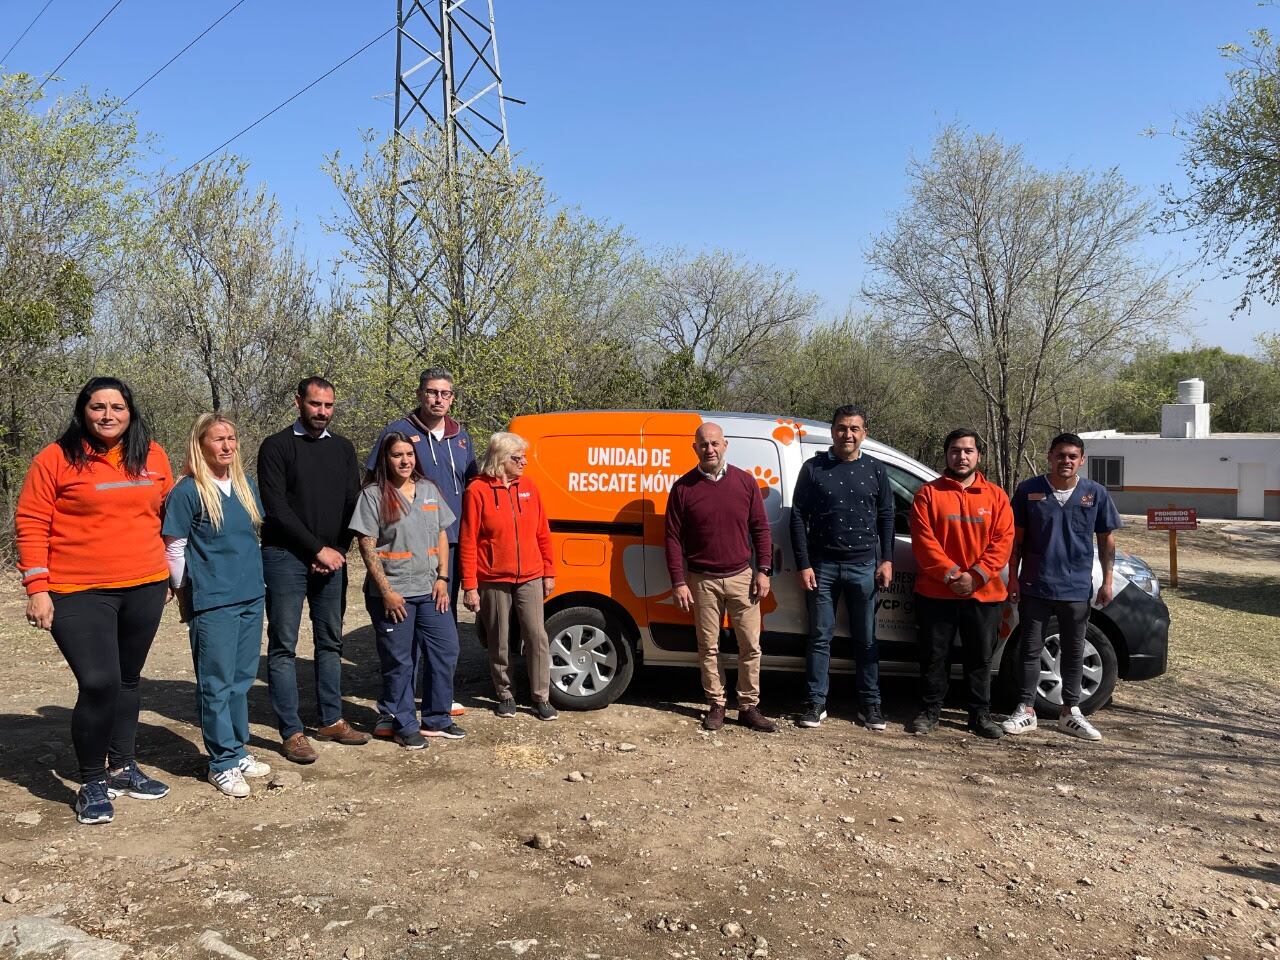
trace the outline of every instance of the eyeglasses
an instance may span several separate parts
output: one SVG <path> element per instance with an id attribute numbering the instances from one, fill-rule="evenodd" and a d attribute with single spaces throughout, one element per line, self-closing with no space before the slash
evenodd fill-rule
<path id="1" fill-rule="evenodd" d="M 455 396 L 455 392 L 451 390 L 424 389 L 420 391 L 424 396 L 432 397 L 436 397 L 440 399 L 450 399 Z"/>
<path id="2" fill-rule="evenodd" d="M 507 458 L 513 462 L 523 464 L 527 462 L 527 455 L 512 455 Z"/>

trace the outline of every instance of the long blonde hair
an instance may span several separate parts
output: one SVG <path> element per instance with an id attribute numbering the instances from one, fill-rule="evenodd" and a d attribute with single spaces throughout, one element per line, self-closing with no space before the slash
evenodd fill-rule
<path id="1" fill-rule="evenodd" d="M 215 530 L 220 530 L 223 522 L 222 494 L 216 484 L 211 470 L 205 458 L 201 441 L 216 424 L 225 424 L 235 430 L 235 423 L 222 413 L 214 412 L 200 415 L 194 422 L 191 430 L 184 473 L 193 478 L 204 510 Z M 262 516 L 244 473 L 238 445 L 229 469 L 233 492 L 250 517 L 255 529 L 261 526 Z"/>

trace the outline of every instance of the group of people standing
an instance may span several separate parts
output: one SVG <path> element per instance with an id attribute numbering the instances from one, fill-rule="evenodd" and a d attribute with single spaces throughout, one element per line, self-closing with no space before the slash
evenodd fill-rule
<path id="1" fill-rule="evenodd" d="M 177 483 L 128 386 L 116 378 L 96 377 L 79 391 L 67 429 L 34 458 L 18 501 L 16 521 L 19 564 L 31 627 L 50 631 L 79 684 L 71 729 L 81 784 L 74 807 L 80 823 L 110 823 L 118 796 L 159 800 L 170 788 L 138 767 L 135 756 L 140 676 L 167 602 L 176 597 L 188 629 L 196 679 L 197 711 L 209 764 L 207 780 L 226 796 L 246 797 L 251 791 L 248 781 L 271 773 L 249 750 L 248 692 L 257 674 L 264 615 L 267 624 L 267 687 L 287 760 L 306 765 L 318 759 L 300 715 L 295 656 L 305 602 L 315 648 L 315 740 L 358 747 L 371 739 L 343 717 L 342 656 L 348 550 L 355 536 L 367 570 L 364 593 L 381 667 L 382 687 L 373 735 L 419 750 L 433 737 L 462 739 L 452 688 L 459 649 L 455 609 L 460 584 L 489 652 L 500 717 L 516 715 L 508 663 L 517 621 L 526 647 L 535 716 L 556 720 L 549 698 L 549 656 L 541 605 L 555 584 L 549 529 L 536 488 L 523 479 L 525 443 L 513 434 L 496 433 L 479 463 L 465 429 L 448 415 L 455 395 L 450 372 L 436 368 L 420 376 L 417 409 L 385 427 L 362 471 L 352 442 L 332 432 L 336 389 L 322 377 L 308 377 L 297 386 L 297 421 L 261 442 L 256 482 L 245 473 L 234 423 L 221 413 L 203 414 L 192 425 L 182 475 Z"/>
<path id="2" fill-rule="evenodd" d="M 209 782 L 229 797 L 245 797 L 271 767 L 249 752 L 248 692 L 257 674 L 264 615 L 267 627 L 267 685 L 286 759 L 303 765 L 318 760 L 312 739 L 357 747 L 371 739 L 343 718 L 342 657 L 348 550 L 355 537 L 367 572 L 363 592 L 381 668 L 381 692 L 372 736 L 421 750 L 431 738 L 462 739 L 453 689 L 459 644 L 456 620 L 459 590 L 488 652 L 498 718 L 517 715 L 509 663 L 516 631 L 523 642 L 534 716 L 555 721 L 543 603 L 556 585 L 549 525 L 538 489 L 525 475 L 527 443 L 514 433 L 495 433 L 479 461 L 466 431 L 449 414 L 456 393 L 450 372 L 435 367 L 421 374 L 415 410 L 385 427 L 362 469 L 352 442 L 332 432 L 335 386 L 313 376 L 297 385 L 295 422 L 261 442 L 255 482 L 244 471 L 235 424 L 221 412 L 200 415 L 192 426 L 178 483 L 125 382 L 98 376 L 80 390 L 67 428 L 32 461 L 16 510 L 17 543 L 29 625 L 50 631 L 80 686 L 71 724 L 81 783 L 74 807 L 80 823 L 110 822 L 115 798 L 161 799 L 170 788 L 138 767 L 135 756 L 140 676 L 167 602 L 176 597 L 189 633 Z M 944 439 L 945 473 L 918 491 L 910 514 L 924 704 L 908 729 L 925 735 L 937 727 L 957 632 L 964 652 L 970 729 L 988 739 L 1035 729 L 1040 653 L 1048 621 L 1056 617 L 1062 640 L 1063 702 L 1058 728 L 1087 740 L 1101 737 L 1078 708 L 1089 601 L 1110 602 L 1117 513 L 1104 487 L 1080 475 L 1085 444 L 1074 434 L 1058 435 L 1049 446 L 1049 472 L 1022 483 L 1012 500 L 978 471 L 984 447 L 977 432 L 958 428 Z M 831 449 L 805 462 L 794 492 L 790 535 L 812 625 L 805 658 L 809 701 L 796 723 L 812 729 L 826 718 L 832 638 L 840 599 L 848 610 L 855 659 L 859 722 L 884 731 L 874 619 L 877 593 L 893 581 L 894 500 L 886 468 L 861 450 L 868 429 L 865 411 L 846 405 L 833 414 Z M 770 592 L 775 553 L 756 480 L 727 461 L 728 442 L 718 425 L 705 422 L 693 440 L 699 465 L 673 484 L 666 513 L 666 554 L 674 604 L 694 614 L 709 731 L 725 723 L 726 692 L 718 645 L 726 614 L 736 633 L 738 722 L 758 732 L 775 732 L 777 723 L 760 713 L 761 605 Z M 1002 724 L 990 716 L 990 673 L 1001 607 L 1008 597 L 1017 602 L 1024 625 L 1021 704 Z M 295 655 L 305 602 L 313 632 L 316 721 L 309 739 L 299 708 Z M 1095 598 L 1092 577 L 1095 535 L 1103 576 Z"/>
<path id="3" fill-rule="evenodd" d="M 1113 597 L 1114 532 L 1122 523 L 1106 488 L 1078 472 L 1085 463 L 1084 443 L 1077 434 L 1061 433 L 1048 446 L 1048 472 L 1020 483 L 1012 499 L 979 471 L 984 442 L 975 430 L 960 427 L 943 438 L 944 473 L 916 492 L 910 515 L 922 704 L 906 729 L 923 736 L 937 728 L 950 677 L 952 649 L 958 634 L 963 657 L 970 731 L 989 740 L 1035 730 L 1041 655 L 1049 622 L 1056 618 L 1060 635 L 1063 701 L 1057 728 L 1081 739 L 1099 740 L 1102 736 L 1079 709 L 1086 631 L 1091 600 L 1104 607 Z M 816 729 L 827 717 L 831 648 L 839 602 L 844 601 L 854 657 L 858 721 L 874 732 L 886 730 L 879 685 L 879 651 L 875 631 L 876 595 L 893 581 L 894 497 L 886 467 L 861 449 L 868 432 L 866 411 L 848 404 L 832 414 L 830 449 L 804 462 L 794 489 L 790 528 L 796 570 L 807 596 L 810 630 L 806 647 L 807 702 L 795 724 Z M 715 731 L 725 723 L 725 678 L 719 663 L 720 626 L 727 615 L 738 646 L 738 721 L 749 729 L 770 734 L 778 726 L 760 712 L 761 603 L 769 594 L 775 554 L 760 489 L 751 475 L 727 462 L 728 442 L 717 423 L 703 423 L 693 439 L 698 465 L 673 485 L 666 512 L 666 557 L 676 606 L 694 613 L 703 686 L 708 705 L 702 727 Z M 1001 723 L 991 717 L 991 672 L 1005 602 L 1016 602 L 1022 623 L 1019 706 Z M 1093 584 L 1095 537 L 1102 581 L 1095 594 Z"/>

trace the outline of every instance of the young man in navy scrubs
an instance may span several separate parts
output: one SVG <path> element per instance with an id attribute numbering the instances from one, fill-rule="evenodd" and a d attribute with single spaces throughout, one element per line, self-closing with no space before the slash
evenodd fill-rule
<path id="1" fill-rule="evenodd" d="M 1103 576 L 1095 600 L 1099 607 L 1107 605 L 1113 597 L 1114 530 L 1121 526 L 1120 516 L 1104 486 L 1079 473 L 1086 460 L 1083 441 L 1076 434 L 1062 433 L 1053 439 L 1048 452 L 1049 473 L 1021 482 L 1012 499 L 1015 532 L 1013 552 L 1009 563 L 1009 600 L 1018 602 L 1022 633 L 1022 677 L 1019 707 L 1002 725 L 1006 733 L 1015 735 L 1036 729 L 1035 699 L 1040 673 L 1040 662 L 1048 620 L 1056 616 L 1061 648 L 1062 703 L 1057 729 L 1082 739 L 1098 741 L 1103 736 L 1080 712 L 1085 634 L 1093 591 L 1094 538 Z"/>

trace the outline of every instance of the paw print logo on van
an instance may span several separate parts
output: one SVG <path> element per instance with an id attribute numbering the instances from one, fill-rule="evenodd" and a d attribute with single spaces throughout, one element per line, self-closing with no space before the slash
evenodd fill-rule
<path id="1" fill-rule="evenodd" d="M 780 484 L 780 478 L 772 473 L 771 469 L 758 466 L 753 468 L 753 475 L 763 494 L 766 498 L 770 492 L 771 488 L 776 487 Z"/>
<path id="2" fill-rule="evenodd" d="M 772 436 L 784 445 L 788 445 L 798 438 L 805 436 L 807 432 L 800 424 L 793 420 L 779 418 L 776 422 L 780 425 L 773 430 Z"/>

